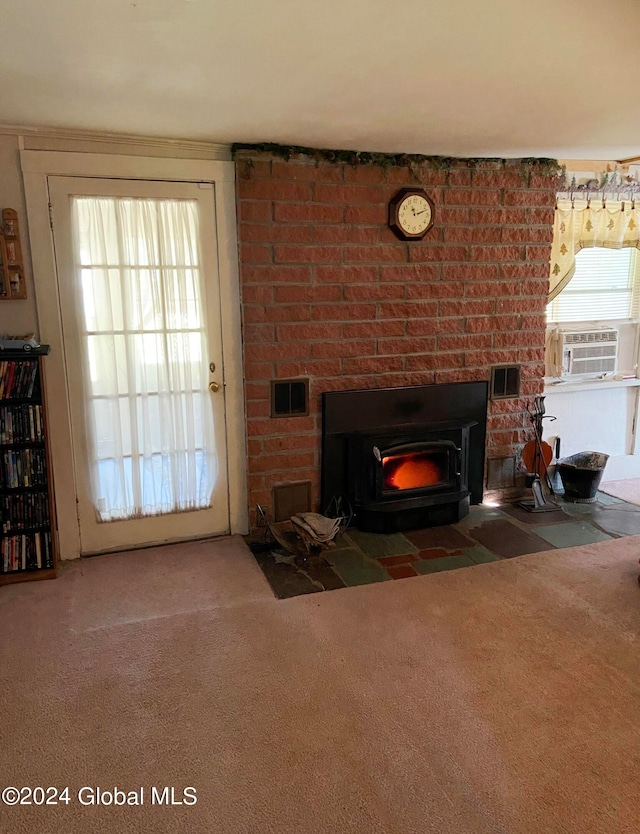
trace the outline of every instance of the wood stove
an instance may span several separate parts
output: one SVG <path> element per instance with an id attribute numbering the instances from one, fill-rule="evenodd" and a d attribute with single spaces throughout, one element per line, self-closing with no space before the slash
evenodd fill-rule
<path id="1" fill-rule="evenodd" d="M 360 529 L 375 532 L 388 532 L 455 522 L 468 513 L 470 503 L 479 503 L 482 499 L 487 392 L 487 383 L 459 383 L 366 391 L 333 392 L 323 395 L 322 498 L 326 507 L 334 497 L 345 496 L 354 510 L 356 523 Z"/>

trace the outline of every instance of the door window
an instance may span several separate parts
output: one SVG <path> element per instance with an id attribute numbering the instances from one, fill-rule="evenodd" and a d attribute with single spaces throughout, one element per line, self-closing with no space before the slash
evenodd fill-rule
<path id="1" fill-rule="evenodd" d="M 84 371 L 86 431 L 93 503 L 99 521 L 131 519 L 210 507 L 216 476 L 213 418 L 208 386 L 206 317 L 204 313 L 199 249 L 198 206 L 196 200 L 90 196 L 71 197 L 75 273 L 81 285 L 76 291 Z"/>

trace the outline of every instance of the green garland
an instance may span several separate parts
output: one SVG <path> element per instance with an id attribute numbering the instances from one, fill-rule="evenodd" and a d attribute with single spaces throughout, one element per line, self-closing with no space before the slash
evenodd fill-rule
<path id="1" fill-rule="evenodd" d="M 363 165 L 373 165 L 384 168 L 397 167 L 408 167 L 417 177 L 421 168 L 425 166 L 448 172 L 455 168 L 465 167 L 473 168 L 489 163 L 498 163 L 502 167 L 513 166 L 521 169 L 525 178 L 529 184 L 534 173 L 546 176 L 560 176 L 564 170 L 555 159 L 534 157 L 514 159 L 479 157 L 473 158 L 460 158 L 414 154 L 398 154 L 345 150 L 318 149 L 299 146 L 288 146 L 270 143 L 236 143 L 232 145 L 232 154 L 240 151 L 250 151 L 256 153 L 267 153 L 288 161 L 297 156 L 308 156 L 317 162 L 342 163 L 355 167 Z M 249 175 L 253 162 L 248 158 L 246 175 Z"/>

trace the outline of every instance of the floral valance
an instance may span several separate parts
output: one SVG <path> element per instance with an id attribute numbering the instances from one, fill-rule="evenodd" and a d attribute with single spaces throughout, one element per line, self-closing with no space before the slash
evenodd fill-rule
<path id="1" fill-rule="evenodd" d="M 603 247 L 617 249 L 628 247 L 640 248 L 640 201 L 603 200 L 594 197 L 590 200 L 558 200 L 555 216 L 550 268 L 550 286 L 549 301 L 553 300 L 569 283 L 575 271 L 575 255 L 580 249 L 590 247 Z"/>

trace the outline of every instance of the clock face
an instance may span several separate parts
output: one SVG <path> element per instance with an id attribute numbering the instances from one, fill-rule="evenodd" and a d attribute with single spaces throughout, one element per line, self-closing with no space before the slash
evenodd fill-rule
<path id="1" fill-rule="evenodd" d="M 400 189 L 389 202 L 389 213 L 388 224 L 398 238 L 405 241 L 417 241 L 422 239 L 433 225 L 434 219 L 434 205 L 431 199 L 423 189 L 414 187 Z"/>
<path id="2" fill-rule="evenodd" d="M 432 217 L 432 212 L 431 205 L 425 197 L 419 194 L 408 194 L 398 207 L 397 218 L 397 222 L 402 231 L 408 235 L 421 235 L 426 232 L 431 223 Z"/>

